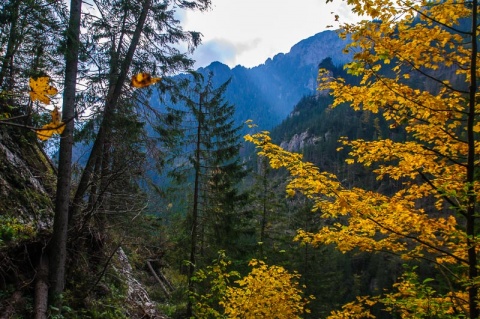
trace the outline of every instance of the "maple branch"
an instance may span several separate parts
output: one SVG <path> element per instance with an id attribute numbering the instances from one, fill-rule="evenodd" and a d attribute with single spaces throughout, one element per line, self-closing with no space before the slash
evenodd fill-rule
<path id="1" fill-rule="evenodd" d="M 441 267 L 438 268 L 441 273 L 446 281 L 452 295 L 451 299 L 462 300 L 460 301 L 463 301 L 458 303 L 459 307 L 462 309 L 463 313 L 467 313 L 467 312 L 463 304 L 467 304 L 467 300 L 458 296 L 453 286 L 449 277 L 445 274 L 444 270 L 447 270 L 451 276 L 455 277 L 457 280 L 460 279 L 458 275 L 455 274 L 452 270 L 441 264 L 436 264 Z M 459 313 L 457 312 L 455 308 L 455 313 Z"/>
<path id="2" fill-rule="evenodd" d="M 378 81 L 385 85 L 385 87 L 395 94 L 401 96 L 407 100 L 417 105 L 428 109 L 434 111 L 438 112 L 447 111 L 452 111 L 450 110 L 443 110 L 435 109 L 428 107 L 405 95 L 398 92 L 390 87 L 384 80 L 385 78 L 380 75 L 380 73 L 373 68 L 375 66 L 371 62 L 365 61 L 369 68 L 369 69 Z M 399 61 L 403 61 L 409 64 L 414 70 L 418 72 L 422 75 L 434 81 L 443 85 L 447 88 L 454 92 L 465 94 L 469 94 L 471 92 L 457 89 L 439 79 L 432 76 L 428 74 L 424 71 L 417 67 L 409 60 L 404 58 L 398 53 L 399 51 L 392 49 L 393 52 L 397 52 L 396 54 L 399 58 L 403 58 Z M 369 37 L 368 38 L 374 45 L 375 41 L 373 38 Z M 455 111 L 464 114 L 468 114 L 467 112 Z"/>
<path id="3" fill-rule="evenodd" d="M 418 168 L 417 171 L 424 181 L 434 190 L 439 194 L 441 195 L 444 200 L 445 200 L 455 208 L 456 208 L 459 213 L 463 216 L 465 216 L 465 214 L 460 208 L 459 204 L 454 202 L 452 199 L 444 194 L 442 194 L 429 178 L 421 171 Z"/>
<path id="4" fill-rule="evenodd" d="M 463 313 L 466 313 L 465 307 L 463 306 L 462 302 L 466 302 L 467 300 L 458 296 L 452 284 L 450 279 L 445 272 L 445 270 L 452 276 L 458 280 L 462 279 L 450 269 L 443 264 L 438 262 L 434 259 L 425 257 L 426 256 L 414 256 L 414 258 L 421 259 L 436 265 L 443 276 L 444 280 L 446 280 L 447 283 L 450 291 L 452 295 L 450 298 L 452 301 L 453 299 L 463 301 L 458 303 L 459 307 L 462 309 Z M 455 314 L 459 312 L 455 309 L 454 308 Z M 393 254 L 398 256 L 400 254 Z"/>
<path id="5" fill-rule="evenodd" d="M 468 31 L 464 31 L 453 27 L 439 21 L 429 16 L 423 12 L 412 6 L 410 6 L 405 2 L 403 2 L 406 7 L 414 11 L 418 14 L 427 19 L 444 27 L 460 34 L 469 35 L 473 34 L 472 33 Z"/>
<path id="6" fill-rule="evenodd" d="M 392 80 L 393 79 L 382 77 L 378 72 L 373 69 L 373 65 L 369 63 L 367 64 L 370 66 L 371 71 L 377 80 L 382 83 L 385 87 L 393 93 L 399 96 L 400 96 L 408 101 L 413 103 L 420 107 L 430 110 L 434 112 L 446 112 L 453 111 L 448 109 L 444 110 L 438 109 L 434 109 L 418 102 L 418 101 L 405 94 L 400 93 L 392 88 L 384 79 L 388 79 Z M 419 118 L 413 117 L 412 115 L 406 114 L 409 116 L 417 120 L 422 121 L 428 124 L 430 124 L 427 120 Z M 469 93 L 463 91 L 457 90 L 453 88 L 451 88 L 452 91 L 460 93 Z M 467 112 L 457 111 L 455 111 L 461 114 L 467 114 Z M 445 84 L 445 83 L 439 80 L 436 80 L 440 83 Z M 425 76 L 430 77 L 426 73 Z"/>
<path id="7" fill-rule="evenodd" d="M 379 81 L 389 90 L 395 94 L 400 96 L 406 100 L 415 104 L 420 107 L 422 107 L 432 111 L 433 112 L 442 112 L 442 110 L 436 110 L 432 108 L 426 106 L 409 97 L 408 95 L 402 94 L 393 89 L 377 72 L 373 71 L 376 78 Z M 440 156 L 444 157 L 451 161 L 452 163 L 466 167 L 466 165 L 459 162 L 455 160 L 451 157 L 447 155 L 441 153 L 433 149 L 428 148 L 426 145 L 421 145 L 427 150 L 433 152 Z M 438 126 L 438 129 L 447 135 L 454 140 L 465 144 L 468 142 L 462 139 L 457 137 L 443 128 Z M 406 113 L 407 117 L 424 123 L 429 125 L 431 124 L 428 120 L 421 118 L 417 117 L 410 113 Z M 396 110 L 391 106 L 385 106 L 394 110 Z M 466 114 L 466 112 L 456 111 L 462 114 Z"/>
<path id="8" fill-rule="evenodd" d="M 467 144 L 467 141 L 460 138 L 454 135 L 450 132 L 446 130 L 442 127 L 437 126 L 438 129 L 442 132 L 450 137 L 451 139 L 464 144 Z M 405 114 L 409 119 L 418 121 L 428 125 L 429 125 L 433 124 L 427 120 L 413 115 L 414 114 L 407 113 Z M 423 107 L 434 112 L 447 112 L 443 110 L 435 110 L 433 109 L 416 102 L 408 97 L 407 95 L 404 95 L 403 98 L 421 107 Z M 393 110 L 398 111 L 391 106 L 387 106 L 384 108 L 388 108 Z M 397 94 L 392 88 L 391 91 Z M 440 155 L 445 156 L 445 155 L 438 153 Z M 462 114 L 463 112 L 458 111 Z M 459 120 L 457 121 L 461 121 L 463 120 Z"/>
<path id="9" fill-rule="evenodd" d="M 444 277 L 444 278 L 448 283 L 449 286 L 452 293 L 454 293 L 453 287 L 452 287 L 450 279 L 445 273 L 443 270 L 445 270 L 452 276 L 458 280 L 462 278 L 456 274 L 442 263 L 440 263 L 434 259 L 420 255 L 412 255 L 412 258 L 419 259 L 426 261 L 430 263 L 434 264 L 439 267 L 439 269 Z M 382 249 L 377 251 L 386 254 L 390 254 L 401 258 L 401 254 L 391 251 Z M 445 256 L 441 254 L 437 256 Z"/>
<path id="10" fill-rule="evenodd" d="M 443 85 L 444 86 L 454 92 L 456 92 L 464 94 L 468 94 L 470 92 L 464 90 L 456 89 L 450 85 L 435 77 L 429 74 L 422 70 L 418 67 L 411 61 L 407 59 L 403 58 L 400 54 L 398 56 L 402 58 L 401 62 L 402 61 L 403 61 L 407 63 L 412 67 L 414 71 L 416 71 L 422 75 L 433 81 Z"/>
<path id="11" fill-rule="evenodd" d="M 375 224 L 379 226 L 379 227 L 392 233 L 408 239 L 410 239 L 419 243 L 433 250 L 441 253 L 453 258 L 458 261 L 463 263 L 468 264 L 468 260 L 466 260 L 462 258 L 457 256 L 452 253 L 440 248 L 436 247 L 431 244 L 426 242 L 415 236 L 407 234 L 403 234 L 388 227 L 383 225 L 382 224 L 371 217 L 365 216 L 366 219 L 371 221 Z"/>
<path id="12" fill-rule="evenodd" d="M 21 124 L 13 122 L 9 122 L 8 120 L 17 119 L 29 116 L 27 115 L 21 115 L 23 116 L 19 116 L 5 120 L 0 120 L 0 125 L 6 125 L 24 128 L 29 129 L 35 131 L 49 130 L 53 129 L 57 129 L 65 125 L 76 117 L 77 116 L 74 116 L 66 120 L 59 125 L 55 127 L 51 128 L 39 128 L 30 126 L 25 124 Z"/>
<path id="13" fill-rule="evenodd" d="M 372 69 L 372 72 L 376 79 L 380 82 L 389 90 L 396 95 L 400 96 L 406 100 L 415 104 L 420 107 L 430 110 L 433 112 L 446 112 L 452 110 L 440 110 L 431 108 L 420 103 L 409 96 L 405 94 L 402 94 L 392 88 L 379 73 Z M 454 140 L 458 141 L 458 142 L 466 144 L 467 142 L 447 131 L 443 127 L 438 127 L 439 131 L 440 130 Z M 448 156 L 432 149 L 430 149 L 425 146 L 425 149 L 436 153 L 436 154 L 444 157 L 456 164 L 463 166 L 465 166 L 465 164 L 460 163 Z M 414 116 L 413 114 L 407 113 L 406 114 L 407 117 L 424 123 L 429 125 L 431 124 L 428 120 Z M 466 112 L 456 111 L 462 114 L 467 114 Z M 392 109 L 395 109 L 391 106 L 386 106 Z M 370 63 L 370 67 L 372 67 Z"/>
<path id="14" fill-rule="evenodd" d="M 459 162 L 455 159 L 434 149 L 427 147 L 428 146 L 423 144 L 420 146 L 426 150 L 434 153 L 439 156 L 444 158 L 452 162 L 453 164 L 458 165 L 463 167 L 467 167 L 467 164 L 462 164 L 464 163 Z"/>

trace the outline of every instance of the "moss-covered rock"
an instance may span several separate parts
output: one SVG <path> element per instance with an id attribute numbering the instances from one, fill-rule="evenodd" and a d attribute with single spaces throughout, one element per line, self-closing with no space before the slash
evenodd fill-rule
<path id="1" fill-rule="evenodd" d="M 53 219 L 53 199 L 56 176 L 54 167 L 37 142 L 34 136 L 27 131 L 0 126 L 0 222 L 14 219 L 17 223 L 35 231 L 31 235 L 45 235 L 50 232 Z"/>
<path id="2" fill-rule="evenodd" d="M 31 294 L 37 273 L 36 267 L 47 245 L 52 229 L 54 210 L 53 200 L 56 181 L 55 168 L 38 143 L 34 134 L 26 129 L 21 129 L 4 126 L 0 126 L 0 275 L 2 279 L 0 285 L 0 313 L 21 317 L 29 317 L 33 308 L 33 298 Z"/>

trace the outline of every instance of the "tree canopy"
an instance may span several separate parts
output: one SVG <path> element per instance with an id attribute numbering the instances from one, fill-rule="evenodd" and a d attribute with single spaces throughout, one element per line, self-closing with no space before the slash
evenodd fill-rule
<path id="1" fill-rule="evenodd" d="M 441 281 L 448 287 L 434 291 L 429 295 L 417 293 L 413 299 L 401 293 L 371 298 L 361 298 L 355 303 L 345 306 L 343 311 L 332 313 L 332 318 L 358 318 L 371 315 L 368 308 L 378 302 L 388 305 L 387 309 L 402 316 L 414 316 L 423 303 L 423 316 L 459 316 L 478 317 L 478 221 L 479 182 L 477 177 L 479 152 L 478 135 L 480 126 L 476 108 L 478 99 L 477 2 L 459 3 L 455 1 L 349 1 L 357 14 L 373 18 L 354 24 L 344 24 L 342 36 L 350 34 L 353 42 L 345 49 L 354 53 L 354 60 L 346 66 L 348 73 L 360 77 L 360 83 L 353 85 L 323 70 L 319 72 L 319 90 L 328 90 L 334 99 L 332 107 L 347 104 L 356 110 L 366 110 L 381 114 L 390 124 L 391 129 L 403 129 L 407 135 L 406 141 L 395 141 L 386 136 L 373 141 L 344 139 L 340 142 L 351 150 L 348 163 L 359 163 L 373 169 L 378 179 L 393 179 L 401 182 L 401 187 L 391 195 L 355 187 L 345 188 L 333 173 L 320 171 L 313 164 L 304 162 L 301 155 L 288 152 L 273 144 L 267 131 L 245 137 L 255 143 L 274 168 L 286 167 L 291 175 L 287 189 L 289 196 L 299 192 L 315 201 L 313 209 L 325 219 L 325 225 L 316 232 L 298 231 L 297 240 L 317 245 L 334 243 L 342 252 L 357 249 L 369 252 L 389 252 L 400 256 L 407 262 L 420 259 L 434 263 L 439 277 L 428 287 L 438 287 Z M 417 292 L 425 288 L 408 276 L 401 279 Z M 446 302 L 450 307 L 426 309 L 428 298 L 438 303 Z"/>

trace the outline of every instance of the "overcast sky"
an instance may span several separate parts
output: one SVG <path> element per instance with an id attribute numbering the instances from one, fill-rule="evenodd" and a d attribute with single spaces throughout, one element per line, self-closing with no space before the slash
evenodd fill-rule
<path id="1" fill-rule="evenodd" d="M 196 67 L 204 67 L 216 60 L 228 65 L 232 68 L 239 64 L 246 67 L 252 67 L 264 63 L 266 59 L 280 53 L 288 53 L 291 47 L 303 39 L 307 38 L 327 29 L 327 25 L 333 25 L 335 30 L 339 23 L 334 21 L 337 13 L 340 17 L 340 21 L 350 21 L 356 18 L 341 0 L 336 0 L 327 4 L 325 0 L 212 0 L 213 8 L 207 12 L 188 12 L 180 17 L 184 30 L 191 30 L 201 32 L 203 36 L 202 44 L 196 51 L 193 57 L 197 62 Z"/>

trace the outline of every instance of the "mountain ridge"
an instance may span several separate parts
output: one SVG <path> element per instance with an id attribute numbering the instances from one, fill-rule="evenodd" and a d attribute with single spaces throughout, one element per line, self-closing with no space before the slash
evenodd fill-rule
<path id="1" fill-rule="evenodd" d="M 248 68 L 238 65 L 232 68 L 216 60 L 206 67 L 198 68 L 198 72 L 205 75 L 212 72 L 214 85 L 217 86 L 231 78 L 231 82 L 225 93 L 226 99 L 236 107 L 235 121 L 240 124 L 250 119 L 263 129 L 270 129 L 287 117 L 301 98 L 315 93 L 317 85 L 317 76 L 318 66 L 323 59 L 330 57 L 335 65 L 342 65 L 350 61 L 351 55 L 343 53 L 343 49 L 350 39 L 342 39 L 338 36 L 337 31 L 326 30 L 300 41 L 292 47 L 288 53 L 279 53 L 272 58 L 268 58 L 264 63 L 254 67 Z"/>

